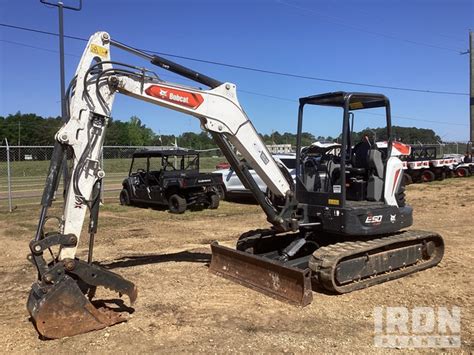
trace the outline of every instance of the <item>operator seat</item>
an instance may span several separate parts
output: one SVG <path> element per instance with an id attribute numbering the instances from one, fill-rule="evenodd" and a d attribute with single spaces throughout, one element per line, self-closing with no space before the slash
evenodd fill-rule
<path id="1" fill-rule="evenodd" d="M 381 201 L 383 197 L 384 173 L 384 165 L 382 157 L 382 153 L 375 147 L 375 148 L 369 150 L 368 155 L 368 160 L 369 174 L 367 186 L 367 200 L 372 201 Z"/>
<path id="2" fill-rule="evenodd" d="M 359 168 L 368 169 L 369 167 L 368 158 L 371 147 L 370 143 L 366 140 L 364 138 L 364 140 L 356 144 L 353 149 L 353 155 L 352 164 L 354 168 Z"/>
<path id="3" fill-rule="evenodd" d="M 311 192 L 316 191 L 320 188 L 319 174 L 315 163 L 312 158 L 307 158 L 304 163 L 304 175 L 303 173 L 304 182 L 306 189 Z"/>

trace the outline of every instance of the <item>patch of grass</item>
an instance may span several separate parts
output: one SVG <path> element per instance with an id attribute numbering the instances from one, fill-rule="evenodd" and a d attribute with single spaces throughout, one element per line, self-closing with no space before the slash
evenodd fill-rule
<path id="1" fill-rule="evenodd" d="M 21 228 L 30 229 L 35 228 L 37 224 L 31 221 L 29 222 L 17 222 L 16 225 L 17 226 Z"/>
<path id="2" fill-rule="evenodd" d="M 13 238 L 24 235 L 25 234 L 25 230 L 23 228 L 19 228 L 19 227 L 14 226 L 12 227 L 6 228 L 4 234 Z M 32 231 L 33 233 L 33 230 Z"/>
<path id="3" fill-rule="evenodd" d="M 15 161 L 10 163 L 12 177 L 14 181 L 19 179 L 31 177 L 46 176 L 49 168 L 49 160 L 43 161 Z M 107 175 L 109 173 L 118 173 L 123 174 L 124 178 L 128 174 L 130 166 L 131 160 L 130 158 L 122 158 L 120 159 L 104 159 L 103 164 L 103 168 Z M 224 161 L 226 161 L 226 159 L 222 157 L 201 157 L 200 162 L 201 170 L 206 171 L 214 171 L 217 163 Z M 7 162 L 0 162 L 0 171 L 7 171 Z M 2 186 L 4 182 L 2 178 Z"/>
<path id="4" fill-rule="evenodd" d="M 112 201 L 105 201 L 106 203 L 101 206 L 100 210 L 102 211 L 124 213 L 129 213 L 130 211 L 130 207 L 126 206 L 123 206 L 118 203 L 118 197 L 117 199 L 117 203 L 113 203 Z"/>

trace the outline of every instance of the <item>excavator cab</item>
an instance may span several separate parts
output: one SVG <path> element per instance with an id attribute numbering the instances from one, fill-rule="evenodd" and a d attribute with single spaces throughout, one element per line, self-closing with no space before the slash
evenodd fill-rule
<path id="1" fill-rule="evenodd" d="M 392 148 L 390 104 L 388 98 L 381 94 L 361 93 L 333 92 L 301 98 L 298 118 L 297 165 L 295 191 L 301 213 L 304 217 L 303 223 L 311 223 L 320 222 L 323 231 L 347 235 L 369 235 L 391 233 L 412 225 L 412 208 L 405 205 L 402 167 Z M 308 105 L 328 106 L 342 109 L 343 113 L 340 143 L 322 145 L 317 143 L 303 148 L 301 139 L 305 107 Z M 385 154 L 378 148 L 375 142 L 366 137 L 356 144 L 352 141 L 353 134 L 354 112 L 374 108 L 385 108 L 386 124 L 386 134 L 388 138 L 388 148 Z"/>

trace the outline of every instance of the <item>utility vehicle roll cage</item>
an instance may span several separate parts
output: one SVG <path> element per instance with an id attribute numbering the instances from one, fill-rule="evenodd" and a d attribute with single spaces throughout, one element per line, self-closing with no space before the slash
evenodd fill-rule
<path id="1" fill-rule="evenodd" d="M 199 153 L 194 150 L 185 150 L 179 149 L 173 150 L 170 149 L 166 150 L 144 150 L 135 152 L 132 157 L 132 161 L 129 172 L 129 177 L 132 173 L 132 170 L 134 166 L 135 160 L 137 158 L 147 158 L 147 171 L 150 171 L 150 158 L 162 158 L 163 162 L 164 163 L 168 163 L 168 157 L 178 157 L 180 162 L 179 170 L 199 170 L 199 166 L 200 162 Z M 193 169 L 188 169 L 191 165 L 185 165 L 184 157 L 194 157 L 192 161 Z M 162 164 L 163 168 L 167 164 Z"/>

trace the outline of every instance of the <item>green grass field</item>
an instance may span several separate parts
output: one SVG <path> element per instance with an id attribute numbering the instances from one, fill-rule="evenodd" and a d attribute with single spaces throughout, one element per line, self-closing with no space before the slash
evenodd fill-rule
<path id="1" fill-rule="evenodd" d="M 10 164 L 11 168 L 11 172 L 13 179 L 20 177 L 29 177 L 46 176 L 49 166 L 49 161 L 15 161 Z M 104 159 L 103 163 L 103 167 L 106 173 L 128 173 L 131 161 L 131 158 L 125 158 L 121 159 Z M 227 159 L 221 157 L 201 157 L 200 160 L 201 171 L 214 171 L 216 164 Z M 0 181 L 6 180 L 7 170 L 7 162 L 0 162 Z"/>
<path id="2" fill-rule="evenodd" d="M 36 206 L 39 204 L 49 166 L 49 161 L 20 161 L 11 163 L 11 172 L 13 205 L 19 208 L 30 206 Z M 109 199 L 114 199 L 118 198 L 118 191 L 120 190 L 122 181 L 128 174 L 131 158 L 124 158 L 122 159 L 105 159 L 103 163 L 103 167 L 106 173 L 104 184 L 105 191 L 104 198 Z M 8 210 L 8 201 L 7 166 L 6 162 L 0 162 L 0 212 L 4 212 Z M 214 171 L 216 164 L 225 160 L 225 158 L 219 157 L 200 157 L 200 167 L 202 172 L 207 172 Z M 58 191 L 62 191 L 61 183 Z"/>

